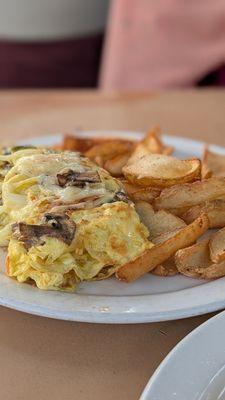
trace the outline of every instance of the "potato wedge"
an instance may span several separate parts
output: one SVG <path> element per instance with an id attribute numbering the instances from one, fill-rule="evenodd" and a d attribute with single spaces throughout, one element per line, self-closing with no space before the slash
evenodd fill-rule
<path id="1" fill-rule="evenodd" d="M 207 165 L 202 162 L 201 171 L 201 179 L 204 180 L 202 179 L 207 179 L 211 177 L 212 177 L 212 172 L 207 166 Z"/>
<path id="2" fill-rule="evenodd" d="M 181 219 L 166 211 L 162 210 L 155 212 L 152 206 L 148 203 L 144 201 L 137 201 L 135 205 L 136 210 L 139 215 L 141 220 L 145 225 L 148 229 L 150 234 L 149 239 L 151 240 L 155 237 L 163 233 L 177 229 L 186 226 L 186 223 Z"/>
<path id="3" fill-rule="evenodd" d="M 225 200 L 221 199 L 216 199 L 218 200 L 214 200 L 197 205 L 189 209 L 183 214 L 181 216 L 183 220 L 187 223 L 191 223 L 192 222 L 203 212 L 207 213 L 209 219 L 210 227 L 211 228 L 221 228 L 225 227 Z"/>
<path id="4" fill-rule="evenodd" d="M 225 228 L 223 228 L 215 233 L 212 237 L 209 242 L 210 256 L 211 260 L 216 263 L 219 263 L 225 260 Z"/>
<path id="5" fill-rule="evenodd" d="M 142 143 L 138 143 L 128 160 L 127 163 L 127 165 L 135 164 L 138 160 L 144 156 L 151 154 L 151 153 L 146 146 Z"/>
<path id="6" fill-rule="evenodd" d="M 146 187 L 147 186 L 153 186 L 161 188 L 169 187 L 180 183 L 187 182 L 192 182 L 196 180 L 200 179 L 201 169 L 201 162 L 197 159 L 184 160 L 180 160 L 170 156 L 154 154 L 150 154 L 142 157 L 133 164 L 126 165 L 123 169 L 123 172 L 126 178 L 131 182 L 138 185 Z"/>
<path id="7" fill-rule="evenodd" d="M 106 161 L 115 157 L 122 154 L 131 152 L 134 146 L 134 142 L 123 140 L 117 139 L 97 144 L 89 149 L 89 150 L 85 152 L 85 156 L 86 156 L 101 166 L 103 166 Z"/>
<path id="8" fill-rule="evenodd" d="M 112 176 L 117 177 L 122 176 L 123 174 L 122 169 L 126 164 L 130 156 L 130 153 L 122 153 L 124 154 L 120 154 L 111 159 L 107 160 L 104 165 L 104 167 Z"/>
<path id="9" fill-rule="evenodd" d="M 138 190 L 131 195 L 131 197 L 134 202 L 141 201 L 145 201 L 151 203 L 153 203 L 154 199 L 159 196 L 160 192 L 161 191 L 156 188 L 150 187 L 145 187 L 147 188 L 142 188 Z"/>
<path id="10" fill-rule="evenodd" d="M 152 154 L 164 154 L 168 155 L 172 153 L 174 149 L 173 147 L 169 146 L 165 146 L 162 142 L 160 136 L 160 128 L 156 126 L 156 127 L 152 128 L 145 136 L 136 146 L 129 160 L 128 159 L 128 164 L 130 164 L 134 163 L 143 156 L 145 155 Z"/>
<path id="11" fill-rule="evenodd" d="M 158 198 L 156 198 L 154 204 L 157 209 L 177 209 L 187 207 L 191 207 L 195 205 L 203 203 L 203 202 L 217 199 L 225 197 L 225 178 L 213 177 L 205 180 L 187 184 L 180 184 L 173 187 L 164 189 Z"/>
<path id="12" fill-rule="evenodd" d="M 137 185 L 135 185 L 130 182 L 123 177 L 120 177 L 118 178 L 123 185 L 125 190 L 128 195 L 130 195 L 138 190 L 140 190 L 140 187 Z"/>
<path id="13" fill-rule="evenodd" d="M 94 137 L 96 138 L 85 138 L 77 137 L 73 135 L 65 135 L 63 139 L 63 141 L 61 145 L 61 150 L 76 151 L 82 152 L 83 153 L 87 151 L 92 147 L 97 144 L 105 142 L 108 139 Z"/>
<path id="14" fill-rule="evenodd" d="M 164 277 L 177 275 L 179 272 L 177 269 L 175 262 L 174 256 L 172 256 L 161 265 L 159 265 L 154 269 L 151 272 L 153 275 L 160 276 Z"/>
<path id="15" fill-rule="evenodd" d="M 181 218 L 182 219 L 186 222 L 183 217 L 183 215 L 191 208 L 189 207 L 179 207 L 177 208 L 173 208 L 166 210 L 168 211 L 172 214 L 176 216 Z M 155 201 L 154 201 L 152 203 L 155 207 Z M 155 208 L 157 209 L 156 206 Z M 193 220 L 192 221 L 193 223 Z"/>
<path id="16" fill-rule="evenodd" d="M 206 214 L 202 214 L 201 216 L 196 219 L 193 223 L 179 230 L 173 237 L 158 245 L 156 245 L 151 248 L 132 261 L 124 265 L 118 269 L 116 273 L 116 277 L 121 280 L 126 282 L 130 282 L 135 280 L 146 273 L 154 269 L 157 265 L 161 265 L 165 261 L 168 259 L 180 249 L 188 246 L 192 244 L 207 230 L 209 226 L 209 222 Z"/>
<path id="17" fill-rule="evenodd" d="M 212 261 L 211 263 L 209 252 L 209 240 L 204 240 L 186 248 L 178 250 L 175 255 L 175 261 L 178 271 L 182 274 L 192 277 L 199 277 L 199 272 L 196 270 L 200 267 L 206 268 L 211 265 Z"/>
<path id="18" fill-rule="evenodd" d="M 126 180 L 121 179 L 121 181 L 128 196 L 135 202 L 141 200 L 146 201 L 152 203 L 154 199 L 160 195 L 161 190 L 158 188 L 151 187 L 141 188 L 140 186 L 136 185 L 133 184 Z"/>
<path id="19" fill-rule="evenodd" d="M 153 244 L 157 245 L 165 242 L 169 239 L 170 239 L 178 233 L 182 228 L 177 228 L 175 229 L 170 231 L 164 232 L 152 238 L 151 241 Z"/>
<path id="20" fill-rule="evenodd" d="M 209 245 L 209 240 L 204 240 L 184 249 L 179 250 L 175 255 L 175 261 L 178 271 L 182 274 L 189 277 L 194 278 L 212 279 L 219 278 L 225 275 L 225 261 L 217 264 L 213 264 L 210 258 Z"/>
<path id="21" fill-rule="evenodd" d="M 222 155 L 211 151 L 206 147 L 204 152 L 203 159 L 203 163 L 205 171 L 207 170 L 212 172 L 212 176 L 225 177 L 225 155 Z"/>

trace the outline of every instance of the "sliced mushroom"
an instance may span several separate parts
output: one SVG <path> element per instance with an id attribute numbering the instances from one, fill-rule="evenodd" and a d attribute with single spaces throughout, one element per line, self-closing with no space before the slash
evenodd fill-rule
<path id="1" fill-rule="evenodd" d="M 93 171 L 77 172 L 70 169 L 70 170 L 66 171 L 66 172 L 57 174 L 57 177 L 59 186 L 64 187 L 71 186 L 84 187 L 86 183 L 96 183 L 101 182 L 101 180 L 98 172 L 97 171 Z"/>
<path id="2" fill-rule="evenodd" d="M 43 222 L 45 223 L 42 225 L 30 225 L 23 222 L 16 223 L 12 225 L 13 237 L 23 243 L 26 249 L 28 249 L 33 246 L 45 243 L 40 239 L 44 236 L 47 236 L 55 238 L 64 242 L 69 245 L 70 245 L 75 235 L 76 226 L 74 222 L 66 215 L 52 214 L 49 213 L 44 215 Z"/>
<path id="3" fill-rule="evenodd" d="M 10 162 L 6 161 L 0 161 L 0 169 L 1 171 L 0 176 L 0 180 L 2 180 L 6 177 L 5 176 L 7 173 L 12 167 L 13 166 Z"/>

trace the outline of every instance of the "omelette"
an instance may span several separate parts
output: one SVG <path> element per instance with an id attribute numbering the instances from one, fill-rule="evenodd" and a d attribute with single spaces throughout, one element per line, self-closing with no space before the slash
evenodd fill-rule
<path id="1" fill-rule="evenodd" d="M 1 180 L 0 233 L 0 246 L 8 246 L 6 272 L 8 276 L 23 282 L 35 284 L 39 289 L 52 290 L 74 291 L 78 282 L 104 279 L 114 274 L 119 267 L 137 257 L 152 245 L 148 239 L 149 233 L 147 229 L 141 222 L 132 202 L 128 198 L 121 183 L 104 170 L 79 153 L 73 152 L 60 152 L 43 149 L 26 148 L 0 155 L 0 167 L 3 172 Z"/>

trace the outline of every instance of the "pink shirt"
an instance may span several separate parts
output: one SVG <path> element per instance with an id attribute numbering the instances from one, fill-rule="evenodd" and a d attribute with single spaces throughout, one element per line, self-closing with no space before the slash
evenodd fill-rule
<path id="1" fill-rule="evenodd" d="M 193 84 L 211 71 L 225 64 L 225 0 L 112 0 L 100 78 L 100 87 L 104 90 L 146 91 L 152 89 L 189 86 Z"/>

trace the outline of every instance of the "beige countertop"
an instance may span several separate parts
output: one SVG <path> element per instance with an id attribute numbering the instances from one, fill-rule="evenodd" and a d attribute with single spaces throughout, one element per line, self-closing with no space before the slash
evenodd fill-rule
<path id="1" fill-rule="evenodd" d="M 162 360 L 180 339 L 201 323 L 210 317 L 210 315 L 175 321 L 135 325 L 101 325 L 78 323 L 55 320 L 25 314 L 12 310 L 0 307 L 0 359 L 1 397 L 5 400 L 63 400 L 102 400 L 137 400 L 148 379 Z M 225 91 L 205 90 L 193 90 L 139 95 L 99 94 L 93 91 L 0 91 L 0 135 L 2 143 L 13 142 L 19 138 L 62 132 L 73 132 L 76 128 L 110 130 L 108 129 L 146 130 L 153 125 L 160 124 L 164 132 L 194 138 L 225 145 Z"/>

